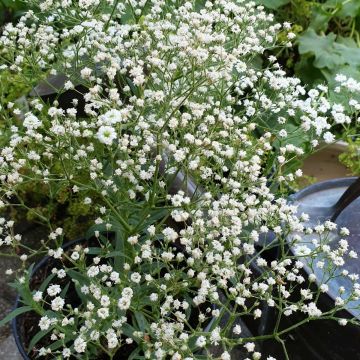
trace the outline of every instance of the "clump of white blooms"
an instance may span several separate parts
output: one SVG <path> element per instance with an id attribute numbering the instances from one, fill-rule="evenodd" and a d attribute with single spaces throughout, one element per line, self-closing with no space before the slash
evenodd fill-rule
<path id="1" fill-rule="evenodd" d="M 39 317 L 38 331 L 46 331 L 47 346 L 30 348 L 36 355 L 63 358 L 112 359 L 117 352 L 149 359 L 194 359 L 205 354 L 208 359 L 231 359 L 232 348 L 241 347 L 254 359 L 267 358 L 257 350 L 254 338 L 247 338 L 235 320 L 240 317 L 261 320 L 263 303 L 278 310 L 282 317 L 297 313 L 311 320 L 334 316 L 351 301 L 360 298 L 360 287 L 357 275 L 340 272 L 348 258 L 357 255 L 347 247 L 345 238 L 333 245 L 328 234 L 336 229 L 329 225 L 314 230 L 311 246 L 300 240 L 311 232 L 297 215 L 296 207 L 287 203 L 285 189 L 302 173 L 287 166 L 321 142 L 333 142 L 332 125 L 348 126 L 360 105 L 350 100 L 350 110 L 329 101 L 325 85 L 307 91 L 296 78 L 288 77 L 273 57 L 266 59 L 265 51 L 276 46 L 276 35 L 281 30 L 288 31 L 288 27 L 273 23 L 273 17 L 253 3 L 240 0 L 198 1 L 96 1 L 47 0 L 34 2 L 34 10 L 28 11 L 16 25 L 6 25 L 0 38 L 0 53 L 5 62 L 2 68 L 19 74 L 31 85 L 57 74 L 67 77 L 59 92 L 79 91 L 83 102 L 78 98 L 63 106 L 60 101 L 47 102 L 41 97 L 29 98 L 29 109 L 20 120 L 14 105 L 6 108 L 15 115 L 7 118 L 6 135 L 0 154 L 1 207 L 32 206 L 18 196 L 17 189 L 27 182 L 42 188 L 49 197 L 61 186 L 98 212 L 89 239 L 62 250 L 63 229 L 54 229 L 49 218 L 44 219 L 33 207 L 33 215 L 50 227 L 49 238 L 42 245 L 54 263 L 51 280 L 41 290 L 32 286 L 30 272 L 18 273 L 17 287 L 21 289 L 22 299 Z M 318 292 L 327 292 L 326 284 L 335 276 L 343 276 L 349 282 L 350 290 L 340 291 L 333 309 L 324 315 L 317 304 Z M 13 222 L 3 218 L 1 222 L 1 245 L 18 249 L 22 247 L 21 234 L 15 234 Z M 279 244 L 280 252 L 278 259 L 268 260 L 256 251 L 260 237 L 275 233 L 277 238 L 263 249 Z M 339 75 L 339 91 L 360 92 L 359 85 Z M 278 339 L 291 330 L 275 328 L 268 338 Z M 263 67 L 253 66 L 255 57 L 263 57 Z M 308 286 L 309 282 L 322 281 L 318 291 Z M 303 269 L 305 263 L 313 274 L 306 280 Z M 212 348 L 222 348 L 221 355 L 213 355 Z M 220 324 L 224 316 L 230 319 L 225 327 Z M 317 269 L 323 269 L 322 279 L 317 278 Z M 290 237 L 294 254 L 286 245 Z M 341 325 L 346 325 L 346 319 L 337 319 Z"/>

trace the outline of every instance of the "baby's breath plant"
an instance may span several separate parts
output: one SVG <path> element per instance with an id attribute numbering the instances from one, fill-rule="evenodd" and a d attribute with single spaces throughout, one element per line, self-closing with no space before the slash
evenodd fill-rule
<path id="1" fill-rule="evenodd" d="M 14 104 L 2 104 L 6 134 L 0 156 L 1 208 L 23 208 L 49 229 L 49 236 L 35 249 L 30 248 L 14 230 L 14 221 L 3 216 L 1 245 L 19 255 L 24 265 L 20 270 L 7 270 L 17 276 L 14 285 L 24 304 L 1 322 L 22 314 L 22 321 L 36 321 L 36 330 L 24 344 L 32 358 L 111 359 L 236 359 L 233 351 L 241 347 L 253 359 L 267 358 L 255 345 L 261 340 L 271 339 L 283 345 L 284 357 L 289 358 L 282 337 L 305 323 L 323 318 L 355 323 L 355 319 L 338 319 L 338 311 L 347 308 L 359 295 L 358 275 L 341 272 L 347 258 L 357 256 L 348 248 L 346 240 L 331 243 L 337 225 L 330 222 L 317 226 L 306 226 L 307 217 L 286 201 L 288 185 L 303 174 L 291 164 L 316 147 L 319 141 L 333 142 L 332 125 L 348 126 L 359 109 L 352 102 L 347 109 L 329 100 L 325 85 L 306 92 L 298 79 L 288 77 L 272 56 L 264 69 L 255 66 L 252 59 L 275 46 L 277 33 L 289 27 L 273 23 L 273 17 L 253 3 L 233 0 L 207 1 L 161 1 L 46 0 L 31 2 L 31 8 L 16 25 L 7 24 L 0 39 L 1 70 L 15 73 L 28 86 L 43 81 L 51 83 L 49 76 L 65 76 L 58 99 L 50 102 L 40 96 L 29 99 L 29 110 L 24 113 Z M 77 244 L 64 246 L 65 231 L 54 220 L 52 204 L 63 195 L 83 205 L 94 224 L 85 234 L 79 229 Z M 237 320 L 255 321 L 262 318 L 264 303 L 278 314 L 273 328 L 266 334 L 243 335 Z M 335 276 L 348 280 L 348 291 L 339 290 L 338 300 L 330 310 L 322 311 L 318 305 L 320 295 Z M 49 204 L 44 212 L 28 200 L 23 191 L 25 185 L 41 189 Z M 26 265 L 30 257 L 47 253 L 48 272 Z M 359 91 L 352 80 L 340 75 L 338 91 Z M 70 106 L 63 106 L 59 98 L 70 91 L 80 94 L 85 103 L 75 99 Z M 303 317 L 297 323 L 283 327 L 281 319 L 295 313 Z M 278 248 L 278 258 L 268 259 L 267 252 Z M 262 238 L 272 239 L 271 232 L 276 238 L 260 246 Z M 320 278 L 317 269 L 324 270 Z"/>

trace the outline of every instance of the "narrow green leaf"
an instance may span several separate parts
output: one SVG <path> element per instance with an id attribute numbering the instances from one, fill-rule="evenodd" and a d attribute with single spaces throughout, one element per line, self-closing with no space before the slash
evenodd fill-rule
<path id="1" fill-rule="evenodd" d="M 124 334 L 124 335 L 130 338 L 132 338 L 136 341 L 136 338 L 133 338 L 133 334 L 136 331 L 130 324 L 126 323 L 122 325 L 122 330 Z"/>
<path id="2" fill-rule="evenodd" d="M 58 349 L 63 346 L 63 340 L 61 339 L 59 340 L 58 340 L 50 345 L 49 348 L 53 351 Z"/>
<path id="3" fill-rule="evenodd" d="M 52 326 L 45 330 L 40 331 L 32 338 L 28 347 L 30 349 L 34 348 L 35 345 L 45 336 L 50 332 L 51 332 L 53 328 Z"/>
<path id="4" fill-rule="evenodd" d="M 89 284 L 89 278 L 88 278 L 85 276 L 74 270 L 71 269 L 67 271 L 67 273 L 73 280 L 77 280 L 80 284 Z"/>
<path id="5" fill-rule="evenodd" d="M 134 312 L 134 313 L 139 329 L 143 332 L 147 331 L 149 327 L 149 325 L 145 317 L 141 312 L 137 311 Z"/>
<path id="6" fill-rule="evenodd" d="M 88 239 L 89 239 L 94 236 L 95 231 L 99 231 L 100 233 L 105 232 L 107 232 L 106 224 L 97 224 L 92 226 L 86 231 L 85 238 Z"/>
<path id="7" fill-rule="evenodd" d="M 105 256 L 105 258 L 118 257 L 123 257 L 129 261 L 133 261 L 132 260 L 131 258 L 120 251 L 113 251 L 109 253 Z"/>
<path id="8" fill-rule="evenodd" d="M 91 247 L 90 247 L 88 252 L 87 254 L 93 255 L 97 255 L 101 253 L 102 251 L 102 249 L 101 248 Z"/>
<path id="9" fill-rule="evenodd" d="M 56 274 L 51 273 L 48 277 L 44 280 L 39 288 L 39 291 L 45 291 L 45 290 L 51 281 L 55 276 Z"/>
<path id="10" fill-rule="evenodd" d="M 17 316 L 24 313 L 28 312 L 32 310 L 32 307 L 30 306 L 24 306 L 16 309 L 11 312 L 4 318 L 0 321 L 0 327 L 4 326 L 7 323 L 13 319 Z"/>
<path id="11" fill-rule="evenodd" d="M 125 262 L 124 260 L 124 256 L 120 256 L 120 253 L 121 254 L 125 254 L 125 243 L 124 245 L 125 240 L 122 235 L 120 231 L 116 231 L 115 236 L 115 250 L 119 255 L 115 256 L 114 257 L 114 267 L 116 271 L 120 272 L 124 269 L 123 268 Z"/>
<path id="12" fill-rule="evenodd" d="M 143 357 L 139 355 L 139 354 L 142 349 L 138 347 L 129 355 L 128 360 L 135 360 L 142 359 Z"/>
<path id="13" fill-rule="evenodd" d="M 63 299 L 65 297 L 69 288 L 70 284 L 70 282 L 68 282 L 63 290 L 61 291 L 60 295 Z"/>

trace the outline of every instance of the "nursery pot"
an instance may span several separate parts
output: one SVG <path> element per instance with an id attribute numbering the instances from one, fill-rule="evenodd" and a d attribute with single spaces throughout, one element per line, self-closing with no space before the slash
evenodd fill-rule
<path id="1" fill-rule="evenodd" d="M 349 177 L 324 181 L 307 187 L 291 196 L 289 202 L 298 206 L 298 214 L 304 212 L 310 215 L 310 219 L 306 226 L 313 227 L 319 223 L 329 219 L 337 223 L 338 229 L 345 227 L 349 229 L 351 235 L 347 238 L 349 245 L 349 249 L 360 253 L 360 180 L 355 177 Z M 360 327 L 349 323 L 345 326 L 340 326 L 337 321 L 324 319 L 320 320 L 315 319 L 307 322 L 282 336 L 285 343 L 290 360 L 302 360 L 306 359 L 313 360 L 360 360 L 360 346 L 356 340 L 360 335 Z M 348 294 L 351 288 L 351 281 L 340 277 L 328 282 L 329 291 L 321 294 L 317 302 L 317 307 L 323 312 L 329 311 L 334 307 L 335 299 L 338 295 L 338 287 L 343 286 Z M 263 308 L 263 314 L 260 325 L 248 324 L 251 330 L 258 335 L 271 334 L 275 325 L 278 314 L 275 308 L 270 308 L 265 304 Z M 274 356 L 278 359 L 286 359 L 281 344 L 274 340 L 267 340 L 262 344 L 263 352 L 268 355 Z M 345 310 L 339 311 L 335 314 L 339 318 L 360 320 L 360 300 L 349 303 Z M 301 312 L 296 312 L 290 316 L 282 316 L 279 329 L 286 329 L 306 318 Z M 360 274 L 360 259 L 347 259 L 344 268 L 351 273 Z M 304 262 L 303 275 L 306 280 L 311 272 L 305 257 Z M 276 241 L 274 234 L 268 234 L 267 239 L 259 239 L 264 244 Z M 308 245 L 314 235 L 302 235 L 302 241 Z M 332 243 L 341 240 L 335 231 L 330 234 Z M 296 254 L 289 235 L 288 239 L 288 247 L 291 253 Z M 304 285 L 309 286 L 314 290 L 320 286 L 319 280 L 314 283 Z M 321 279 L 323 274 L 321 269 L 316 269 L 316 279 Z M 278 254 L 274 251 L 267 260 L 275 260 Z M 263 271 L 252 264 L 253 271 L 257 274 Z"/>
<path id="2" fill-rule="evenodd" d="M 351 235 L 347 238 L 349 245 L 349 249 L 360 253 L 360 181 L 356 178 L 343 178 L 325 181 L 312 185 L 291 196 L 291 201 L 298 206 L 299 214 L 303 212 L 310 214 L 310 222 L 304 225 L 313 227 L 318 223 L 330 218 L 328 209 L 332 209 L 340 198 L 345 201 L 337 216 L 332 216 L 332 221 L 337 222 L 338 228 L 345 227 L 349 229 Z M 288 340 L 288 346 L 289 354 L 291 359 L 312 359 L 353 360 L 360 359 L 360 346 L 357 340 L 360 336 L 360 327 L 353 325 L 340 326 L 336 320 L 313 320 L 299 327 L 292 333 L 294 341 Z M 340 277 L 328 281 L 329 291 L 326 293 L 322 293 L 317 302 L 318 308 L 325 313 L 334 307 L 335 299 L 338 295 L 338 290 L 341 285 L 345 288 L 345 296 L 351 291 L 352 285 L 350 279 Z M 349 302 L 344 311 L 336 313 L 336 317 L 350 319 L 355 318 L 360 320 L 360 300 Z M 351 273 L 360 274 L 360 259 L 347 259 L 343 268 Z M 288 326 L 301 320 L 301 315 L 295 312 L 295 316 L 283 317 L 283 325 Z M 341 239 L 336 231 L 330 234 L 330 243 L 336 243 Z M 315 267 L 315 274 L 318 280 L 322 278 L 323 270 Z M 301 241 L 308 243 L 315 235 L 303 235 Z M 305 258 L 304 263 L 305 277 L 311 273 Z M 294 254 L 294 249 L 289 242 L 290 248 Z M 320 285 L 317 279 L 314 286 Z"/>
<path id="3" fill-rule="evenodd" d="M 26 351 L 24 346 L 24 342 L 23 337 L 21 333 L 21 322 L 20 324 L 21 315 L 16 317 L 12 321 L 11 325 L 14 338 L 19 352 L 24 360 L 31 360 Z M 43 268 L 51 261 L 55 260 L 49 256 L 46 256 L 37 263 L 34 267 L 32 273 L 32 277 Z M 64 250 L 70 249 L 73 246 L 86 241 L 84 238 L 80 238 L 67 243 L 63 247 Z M 14 309 L 22 306 L 21 300 L 19 294 L 16 299 Z"/>
<path id="4" fill-rule="evenodd" d="M 23 317 L 29 313 L 19 315 L 12 320 L 12 329 L 16 344 L 19 351 L 21 355 L 24 360 L 31 360 L 35 358 L 27 354 L 26 347 L 26 342 L 28 342 L 33 335 L 26 340 L 24 338 L 25 330 L 24 332 L 24 327 L 28 325 Z M 32 272 L 31 277 L 33 278 L 40 273 L 40 276 L 42 276 L 41 271 L 45 270 L 45 275 L 48 275 L 48 269 L 46 269 L 47 266 L 52 267 L 58 261 L 50 256 L 46 256 L 35 265 Z M 64 251 L 68 250 L 78 244 L 85 244 L 89 245 L 92 239 L 79 238 L 79 239 L 66 243 L 63 247 Z M 128 356 L 134 349 L 129 345 L 131 347 L 126 349 L 128 350 L 123 349 L 123 351 L 127 351 L 129 353 L 126 357 L 122 357 L 123 353 L 115 355 L 114 359 L 122 359 L 127 360 Z M 15 303 L 15 309 L 22 306 L 21 298 L 18 296 Z M 29 326 L 28 332 L 32 331 L 30 326 Z M 76 295 L 73 299 L 77 302 Z"/>
<path id="5" fill-rule="evenodd" d="M 332 320 L 315 320 L 302 325 L 285 337 L 287 350 L 292 360 L 330 360 L 360 359 L 360 346 L 353 340 L 360 336 L 360 328 L 350 324 L 344 327 Z M 307 187 L 290 197 L 290 201 L 299 205 L 299 213 L 304 212 L 308 213 L 315 224 L 319 221 L 325 221 L 324 217 L 318 215 L 325 215 L 320 209 L 332 207 L 357 178 L 349 177 L 324 181 Z M 336 219 L 338 227 L 347 227 L 350 231 L 349 244 L 351 249 L 360 251 L 360 198 L 354 200 L 360 193 L 353 194 L 352 203 L 342 210 Z M 263 315 L 261 321 L 256 322 L 252 321 L 243 324 L 248 327 L 248 331 L 254 334 L 264 335 L 271 332 L 275 323 L 276 315 L 273 308 L 263 304 Z M 351 284 L 337 280 L 329 284 L 329 293 L 322 293 L 317 304 L 320 309 L 324 312 L 333 308 L 338 287 L 343 286 L 348 289 Z M 335 148 L 329 149 L 330 153 L 326 158 L 319 174 L 312 174 L 321 178 L 330 178 L 335 175 L 325 171 L 329 161 L 338 161 L 337 157 L 345 149 L 343 144 L 336 144 Z M 174 190 L 184 190 L 188 196 L 194 195 L 196 187 L 191 179 L 184 183 L 182 173 L 175 176 Z M 350 304 L 346 310 L 336 313 L 338 317 L 350 319 L 355 317 L 360 319 L 360 311 L 351 308 L 360 305 L 360 301 Z M 263 343 L 263 349 L 271 355 L 278 355 L 277 359 L 282 359 L 284 355 L 282 349 L 278 348 L 274 341 Z M 282 328 L 286 328 L 302 320 L 301 315 L 296 314 L 289 317 L 283 317 L 281 323 Z M 347 262 L 346 269 L 351 273 L 360 273 L 360 260 L 354 259 Z M 261 238 L 259 242 L 260 247 L 275 240 L 274 234 L 268 234 L 267 238 Z M 278 256 L 278 249 L 274 248 L 264 254 L 270 260 L 275 260 Z M 253 262 L 252 269 L 256 275 L 262 272 Z M 306 278 L 310 271 L 306 264 L 304 268 Z M 289 240 L 290 251 L 294 253 L 293 249 Z M 316 277 L 321 278 L 320 272 Z M 336 156 L 332 152 L 337 151 Z"/>
<path id="6" fill-rule="evenodd" d="M 27 325 L 22 317 L 28 313 L 26 313 L 15 317 L 12 321 L 12 330 L 15 341 L 19 352 L 24 360 L 32 360 L 34 357 L 29 356 L 26 350 L 26 345 L 25 343 L 29 341 L 29 339 L 25 340 L 24 335 L 25 332 L 24 327 Z M 52 267 L 57 260 L 49 256 L 46 256 L 35 265 L 32 272 L 31 277 L 34 278 L 38 273 L 44 270 L 46 275 L 48 274 L 47 266 Z M 84 237 L 65 244 L 62 248 L 66 251 L 78 244 L 88 244 L 91 239 L 87 241 Z M 216 318 L 212 317 L 204 324 L 204 331 L 207 332 L 213 328 L 215 319 Z M 123 360 L 127 360 L 130 353 L 127 355 L 122 352 L 120 353 L 116 353 L 114 359 Z M 14 309 L 18 308 L 22 306 L 21 297 L 18 295 L 15 304 Z M 218 350 L 215 348 L 209 348 L 208 350 L 215 353 Z M 211 307 L 215 310 L 217 306 L 210 304 L 206 305 Z M 102 359 L 101 355 L 98 359 Z M 135 349 L 131 349 L 131 352 Z M 42 274 L 40 273 L 40 277 Z"/>

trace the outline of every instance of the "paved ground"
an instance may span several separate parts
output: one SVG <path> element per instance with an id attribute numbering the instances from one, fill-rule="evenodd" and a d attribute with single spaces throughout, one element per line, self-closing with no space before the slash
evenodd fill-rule
<path id="1" fill-rule="evenodd" d="M 7 284 L 11 281 L 10 277 L 5 275 L 5 271 L 10 268 L 15 269 L 19 266 L 19 262 L 13 258 L 5 256 L 0 256 L 0 319 L 4 318 L 11 310 L 14 306 L 16 295 L 15 291 Z M 11 330 L 10 325 L 0 328 L 0 360 L 23 360 L 17 349 Z M 25 224 L 16 231 L 23 234 L 23 241 L 28 245 L 34 248 L 44 236 L 44 232 L 37 228 L 32 228 L 29 224 Z"/>
<path id="2" fill-rule="evenodd" d="M 23 360 L 22 356 L 20 354 L 17 349 L 17 348 L 12 335 L 7 337 L 7 338 L 0 342 L 0 359 L 13 360 Z"/>
<path id="3" fill-rule="evenodd" d="M 0 360 L 23 360 L 19 353 L 15 344 L 13 336 L 11 332 L 10 325 L 0 328 Z M 5 288 L 5 284 L 3 284 L 4 276 L 0 276 L 1 282 L 0 308 L 0 318 L 2 318 L 13 308 L 14 294 L 10 290 Z M 0 259 L 1 269 L 3 266 L 3 259 Z"/>

